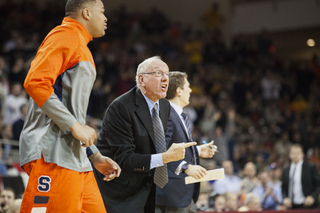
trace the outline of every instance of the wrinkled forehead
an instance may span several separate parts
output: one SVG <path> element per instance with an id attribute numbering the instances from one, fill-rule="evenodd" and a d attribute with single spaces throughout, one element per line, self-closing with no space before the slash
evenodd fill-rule
<path id="1" fill-rule="evenodd" d="M 153 61 L 149 66 L 149 69 L 154 71 L 158 71 L 169 72 L 169 69 L 166 63 L 161 60 L 157 60 Z"/>

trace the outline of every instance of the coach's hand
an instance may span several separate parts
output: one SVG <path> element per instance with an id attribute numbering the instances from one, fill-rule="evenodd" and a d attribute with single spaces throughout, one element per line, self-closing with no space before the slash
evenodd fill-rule
<path id="1" fill-rule="evenodd" d="M 105 176 L 102 180 L 109 181 L 115 178 L 115 177 L 119 177 L 121 172 L 121 169 L 117 163 L 110 158 L 108 157 L 102 156 L 100 152 L 99 152 L 92 154 L 89 158 L 93 163 L 94 167 L 101 173 Z"/>
<path id="2" fill-rule="evenodd" d="M 217 146 L 212 144 L 214 144 L 214 143 L 213 139 L 211 142 L 206 144 L 200 145 L 201 152 L 200 153 L 200 157 L 205 158 L 212 158 L 213 156 L 217 150 Z"/>
<path id="3" fill-rule="evenodd" d="M 96 133 L 96 131 L 92 128 L 86 125 L 83 125 L 78 122 L 76 122 L 70 129 L 71 133 L 75 138 L 79 140 L 83 143 L 82 146 L 87 147 L 88 147 L 94 144 L 95 139 L 97 138 Z"/>
<path id="4" fill-rule="evenodd" d="M 162 153 L 163 163 L 165 164 L 170 162 L 175 161 L 181 160 L 185 158 L 185 148 L 195 145 L 197 145 L 197 143 L 195 142 L 190 142 L 186 143 L 173 143 L 169 149 L 166 152 Z"/>
<path id="5" fill-rule="evenodd" d="M 203 177 L 207 174 L 207 170 L 201 166 L 199 165 L 193 165 L 189 164 L 188 167 L 187 171 L 186 169 L 185 172 L 186 174 L 196 179 L 199 179 Z"/>

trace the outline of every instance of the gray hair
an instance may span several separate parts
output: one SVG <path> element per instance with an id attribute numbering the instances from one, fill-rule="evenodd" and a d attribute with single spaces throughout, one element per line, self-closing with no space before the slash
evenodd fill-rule
<path id="1" fill-rule="evenodd" d="M 248 193 L 246 196 L 246 197 L 244 201 L 244 203 L 245 207 L 248 203 L 252 203 L 252 202 L 254 198 L 258 198 L 260 201 L 260 198 L 257 194 L 253 193 Z"/>
<path id="2" fill-rule="evenodd" d="M 136 83 L 138 86 L 138 87 L 140 86 L 139 83 L 138 79 L 141 72 L 142 73 L 143 73 L 147 71 L 151 63 L 157 60 L 161 60 L 162 59 L 158 56 L 154 56 L 149 58 L 148 58 L 144 60 L 144 61 L 139 64 L 136 72 L 136 78 L 135 76 Z"/>

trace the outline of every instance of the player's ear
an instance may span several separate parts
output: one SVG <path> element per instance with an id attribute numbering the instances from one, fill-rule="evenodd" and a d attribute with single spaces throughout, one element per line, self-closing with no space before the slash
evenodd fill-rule
<path id="1" fill-rule="evenodd" d="M 91 13 L 89 9 L 88 8 L 84 8 L 82 11 L 82 16 L 85 20 L 89 20 L 91 16 Z"/>

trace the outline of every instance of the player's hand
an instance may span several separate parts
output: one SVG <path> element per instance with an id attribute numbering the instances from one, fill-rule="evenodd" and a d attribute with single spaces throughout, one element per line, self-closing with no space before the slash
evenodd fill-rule
<path id="1" fill-rule="evenodd" d="M 95 139 L 97 138 L 96 133 L 96 131 L 92 128 L 86 125 L 83 125 L 78 122 L 76 122 L 70 129 L 71 133 L 75 138 L 79 140 L 83 143 L 82 146 L 87 147 L 88 147 L 94 144 Z"/>
<path id="2" fill-rule="evenodd" d="M 175 161 L 181 160 L 185 158 L 185 148 L 189 148 L 188 147 L 198 144 L 195 142 L 190 142 L 186 143 L 173 143 L 169 149 L 164 153 L 162 153 L 163 163 L 165 164 L 170 162 Z"/>
<path id="3" fill-rule="evenodd" d="M 90 160 L 92 161 L 95 168 L 106 177 L 103 178 L 103 180 L 108 181 L 120 176 L 121 170 L 121 169 L 117 163 L 110 158 L 108 157 L 102 156 L 100 152 L 96 153 L 94 153 L 93 156 L 90 156 Z"/>
<path id="4" fill-rule="evenodd" d="M 214 144 L 214 143 L 213 139 L 211 142 L 206 144 L 200 145 L 201 150 L 200 157 L 205 158 L 212 158 L 215 153 L 217 150 L 217 146 L 212 144 Z"/>
<path id="5" fill-rule="evenodd" d="M 186 174 L 196 179 L 200 179 L 201 178 L 207 174 L 207 170 L 201 166 L 199 165 L 190 165 L 189 163 L 188 168 L 189 169 L 185 170 L 185 172 Z"/>

